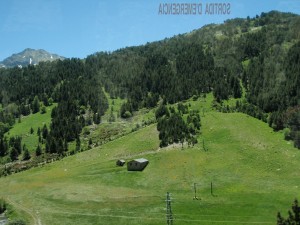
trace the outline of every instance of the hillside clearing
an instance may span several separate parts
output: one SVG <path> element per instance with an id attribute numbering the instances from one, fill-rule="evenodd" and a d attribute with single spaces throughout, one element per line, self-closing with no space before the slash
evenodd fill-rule
<path id="1" fill-rule="evenodd" d="M 22 143 L 26 145 L 28 149 L 32 152 L 35 151 L 36 148 L 38 144 L 38 140 L 37 131 L 39 127 L 41 130 L 45 123 L 49 129 L 49 127 L 51 120 L 51 112 L 53 108 L 58 105 L 55 102 L 53 105 L 46 108 L 46 113 L 42 114 L 39 112 L 35 114 L 31 114 L 27 116 L 22 118 L 20 123 L 17 122 L 13 127 L 14 128 L 10 129 L 7 136 L 9 137 L 18 136 L 22 137 Z M 31 135 L 30 130 L 32 128 L 33 128 L 33 132 Z"/>

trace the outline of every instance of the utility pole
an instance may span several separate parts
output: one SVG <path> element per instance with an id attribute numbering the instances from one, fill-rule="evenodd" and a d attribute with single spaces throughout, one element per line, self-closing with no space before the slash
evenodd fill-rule
<path id="1" fill-rule="evenodd" d="M 173 218 L 171 206 L 171 201 L 170 194 L 171 193 L 167 192 L 166 205 L 166 213 L 167 225 L 173 225 Z"/>
<path id="2" fill-rule="evenodd" d="M 198 200 L 197 193 L 197 189 L 196 191 L 197 185 L 198 184 L 194 183 L 194 196 L 193 200 Z"/>
<path id="3" fill-rule="evenodd" d="M 206 151 L 205 142 L 203 137 L 202 142 L 204 151 Z"/>

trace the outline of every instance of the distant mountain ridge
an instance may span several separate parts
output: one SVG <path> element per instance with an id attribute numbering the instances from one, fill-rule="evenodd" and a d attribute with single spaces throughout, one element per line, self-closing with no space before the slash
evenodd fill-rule
<path id="1" fill-rule="evenodd" d="M 17 66 L 21 67 L 29 65 L 34 65 L 40 63 L 38 62 L 47 61 L 53 61 L 59 59 L 65 59 L 65 57 L 59 56 L 60 55 L 50 53 L 42 49 L 35 50 L 35 49 L 28 48 L 19 53 L 14 54 L 0 62 L 0 67 L 13 67 Z"/>

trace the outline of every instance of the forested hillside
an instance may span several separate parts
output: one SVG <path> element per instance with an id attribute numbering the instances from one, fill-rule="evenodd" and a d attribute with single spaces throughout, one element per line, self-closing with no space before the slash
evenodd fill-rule
<path id="1" fill-rule="evenodd" d="M 212 91 L 216 99 L 220 103 L 230 97 L 241 98 L 243 87 L 246 92 L 246 100 L 238 101 L 235 110 L 243 112 L 267 122 L 276 130 L 287 128 L 285 132 L 286 138 L 295 140 L 295 146 L 300 147 L 300 113 L 299 109 L 300 99 L 300 47 L 300 17 L 294 14 L 272 11 L 253 18 L 227 20 L 219 25 L 212 24 L 189 33 L 142 46 L 122 49 L 112 53 L 98 53 L 87 57 L 86 62 L 98 71 L 106 90 L 113 97 L 129 98 L 121 110 L 121 116 L 126 117 L 128 113 L 143 107 L 151 107 L 155 105 L 159 95 L 167 102 L 172 103 L 195 96 L 203 95 Z"/>
<path id="2" fill-rule="evenodd" d="M 84 126 L 91 123 L 99 124 L 102 116 L 108 107 L 108 102 L 102 88 L 113 98 L 119 97 L 126 100 L 122 106 L 120 112 L 121 117 L 128 118 L 136 111 L 143 107 L 150 108 L 156 106 L 161 99 L 166 103 L 173 103 L 193 97 L 203 96 L 212 91 L 218 105 L 222 107 L 223 101 L 232 97 L 239 98 L 235 107 L 230 111 L 240 111 L 268 122 L 273 129 L 278 130 L 286 128 L 285 137 L 294 141 L 296 147 L 300 148 L 300 78 L 300 17 L 297 15 L 272 11 L 252 18 L 228 20 L 219 25 L 212 24 L 191 32 L 142 46 L 125 48 L 111 53 L 101 52 L 88 56 L 85 60 L 75 59 L 60 60 L 53 62 L 43 62 L 35 66 L 30 66 L 23 68 L 0 69 L 0 141 L 0 155 L 4 156 L 16 150 L 17 144 L 7 139 L 5 134 L 21 117 L 34 113 L 44 113 L 43 109 L 55 102 L 59 104 L 52 110 L 50 130 L 44 138 L 43 152 L 56 153 L 62 154 L 68 150 L 68 142 L 75 140 L 79 142 L 79 135 Z M 245 89 L 245 98 L 241 98 Z"/>
<path id="3" fill-rule="evenodd" d="M 89 118 L 85 117 L 85 111 L 91 112 L 94 123 L 100 123 L 100 118 L 104 113 L 108 107 L 108 103 L 103 91 L 99 78 L 87 68 L 84 62 L 78 59 L 67 59 L 63 61 L 57 61 L 52 63 L 46 62 L 41 63 L 37 66 L 29 66 L 23 69 L 17 68 L 1 70 L 0 81 L 2 108 L 0 114 L 0 135 L 1 139 L 0 154 L 2 157 L 12 152 L 18 152 L 20 155 L 22 151 L 21 143 L 16 151 L 16 145 L 12 139 L 8 140 L 4 135 L 22 116 L 26 116 L 32 113 L 45 113 L 45 107 L 51 105 L 54 101 L 59 104 L 53 109 L 51 115 L 52 121 L 50 126 L 50 130 L 43 138 L 45 143 L 43 152 L 64 154 L 68 149 L 68 142 L 78 139 L 82 129 L 86 124 L 90 122 Z M 10 157 L 15 160 L 18 157 Z"/>

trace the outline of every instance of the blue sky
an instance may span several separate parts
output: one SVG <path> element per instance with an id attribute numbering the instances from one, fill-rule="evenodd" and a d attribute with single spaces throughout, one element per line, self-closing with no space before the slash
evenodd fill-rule
<path id="1" fill-rule="evenodd" d="M 199 28 L 208 23 L 220 23 L 229 18 L 253 16 L 260 13 L 275 10 L 300 14 L 300 0 L 224 0 L 226 1 L 211 0 L 0 0 L 0 61 L 14 53 L 18 53 L 26 48 L 43 49 L 67 57 L 76 57 L 83 58 L 90 54 L 99 51 L 111 51 L 128 46 L 139 45 L 173 36 L 180 33 L 185 33 Z M 203 11 L 202 15 L 159 15 L 159 7 L 161 3 L 201 3 L 204 9 L 206 4 L 213 3 L 230 3 L 230 14 L 224 15 L 206 15 Z"/>

